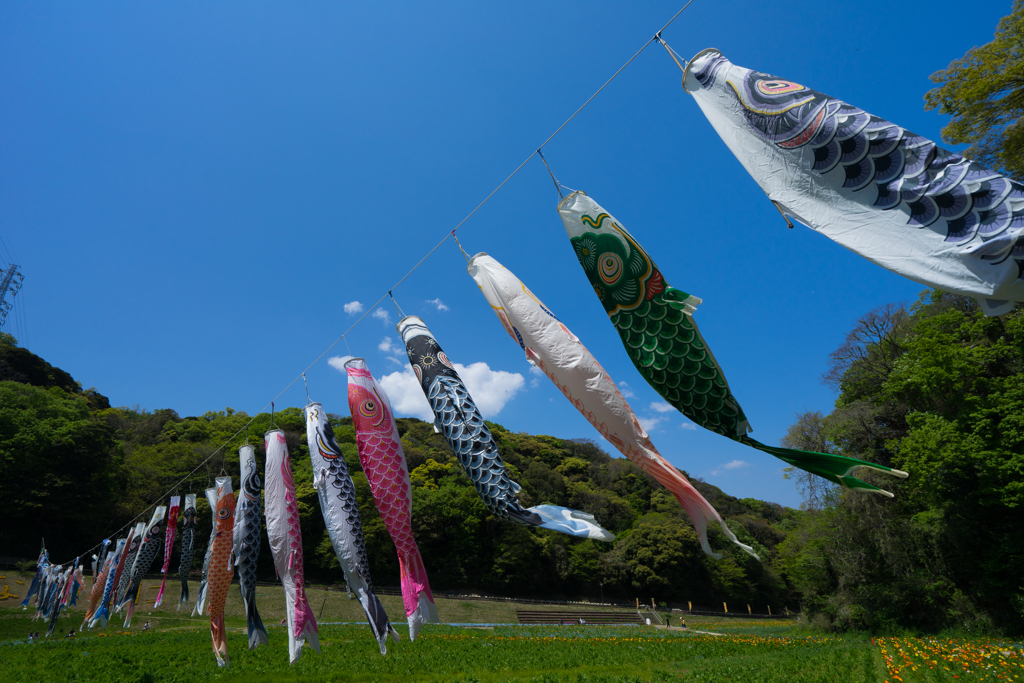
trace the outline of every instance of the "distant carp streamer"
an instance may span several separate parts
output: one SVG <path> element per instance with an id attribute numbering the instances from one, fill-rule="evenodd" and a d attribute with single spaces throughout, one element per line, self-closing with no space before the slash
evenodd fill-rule
<path id="1" fill-rule="evenodd" d="M 313 402 L 305 407 L 308 444 L 314 476 L 314 487 L 317 491 L 323 517 L 336 555 L 350 589 L 360 601 L 382 654 L 386 654 L 386 641 L 388 634 L 397 642 L 399 638 L 378 598 L 374 593 L 354 486 L 342 454 L 335 440 L 333 430 L 321 404 Z"/>
<path id="2" fill-rule="evenodd" d="M 100 555 L 93 555 L 93 583 L 86 606 L 86 610 L 79 631 L 85 627 L 93 617 L 99 606 L 100 600 L 103 594 L 107 576 L 109 572 L 113 553 L 110 552 L 111 541 L 104 538 Z"/>
<path id="3" fill-rule="evenodd" d="M 305 593 L 301 529 L 295 489 L 284 432 L 276 429 L 265 433 L 266 456 L 264 481 L 265 485 L 265 517 L 269 543 L 277 571 L 283 585 L 285 594 L 290 663 L 294 664 L 301 657 L 303 645 L 307 639 L 316 651 L 320 652 L 317 624 Z"/>
<path id="4" fill-rule="evenodd" d="M 882 267 L 924 285 L 976 297 L 986 315 L 1001 315 L 1024 299 L 1024 185 L 988 169 L 892 123 L 802 85 L 732 64 L 718 50 L 708 49 L 696 54 L 684 71 L 683 84 L 731 151 L 778 208 L 820 233 Z"/>
<path id="5" fill-rule="evenodd" d="M 138 522 L 135 527 L 130 537 L 123 562 L 118 571 L 117 591 L 112 604 L 111 614 L 120 612 L 127 598 L 127 592 L 131 582 L 131 576 L 137 554 L 142 541 L 146 526 L 146 522 Z"/>
<path id="6" fill-rule="evenodd" d="M 344 362 L 348 377 L 348 398 L 355 431 L 360 462 L 369 483 L 377 507 L 395 545 L 399 560 L 400 580 L 405 610 L 409 626 L 410 640 L 414 640 L 425 623 L 438 623 L 439 619 L 422 557 L 413 535 L 411 519 L 412 490 L 406 461 L 390 401 L 383 389 L 371 375 L 363 358 L 352 358 Z"/>
<path id="7" fill-rule="evenodd" d="M 197 593 L 196 602 L 193 609 L 192 616 L 201 616 L 204 612 L 206 601 L 210 562 L 213 548 L 213 543 L 216 533 L 216 487 L 205 489 L 205 495 L 211 511 L 212 520 L 211 525 L 211 533 L 205 554 L 200 585 Z"/>
<path id="8" fill-rule="evenodd" d="M 98 624 L 102 627 L 106 626 L 110 612 L 110 605 L 117 579 L 117 574 L 128 539 L 122 538 L 117 540 L 113 551 L 109 552 L 106 561 L 107 570 L 103 577 L 102 595 L 95 610 L 91 611 L 88 625 L 89 629 Z"/>
<path id="9" fill-rule="evenodd" d="M 187 606 L 189 599 L 189 589 L 188 582 L 191 571 L 193 558 L 196 506 L 196 496 L 188 493 L 185 497 L 185 503 L 182 515 L 182 526 L 179 568 L 179 577 L 181 581 L 181 595 L 177 609 L 179 610 L 183 604 Z"/>
<path id="10" fill-rule="evenodd" d="M 540 505 L 524 510 L 517 498 L 520 486 L 509 477 L 494 438 L 484 421 L 467 389 L 450 361 L 421 319 L 415 316 L 407 316 L 398 323 L 398 330 L 405 344 L 410 363 L 435 416 L 435 430 L 442 434 L 473 484 L 486 507 L 498 518 L 529 526 L 535 526 L 578 537 L 607 541 L 614 541 L 614 535 L 597 524 L 591 514 L 552 505 Z"/>
<path id="11" fill-rule="evenodd" d="M 558 210 L 576 255 L 589 281 L 619 334 L 630 358 L 644 379 L 671 405 L 702 427 L 779 458 L 791 465 L 853 490 L 876 492 L 891 497 L 890 493 L 850 475 L 853 469 L 864 467 L 903 477 L 906 473 L 870 462 L 841 456 L 768 446 L 746 436 L 751 430 L 743 411 L 732 394 L 725 376 L 692 317 L 701 300 L 669 285 L 650 257 L 630 234 L 598 204 L 581 192 L 573 192 L 559 203 Z"/>
<path id="12" fill-rule="evenodd" d="M 164 543 L 164 561 L 161 569 L 162 579 L 160 587 L 153 608 L 158 608 L 162 603 L 173 547 L 179 515 L 180 505 L 180 496 L 172 496 L 170 500 Z"/>
<path id="13" fill-rule="evenodd" d="M 261 542 L 261 505 L 262 483 L 256 461 L 254 447 L 246 445 L 239 449 L 241 476 L 240 493 L 236 510 L 233 541 L 234 563 L 239 569 L 239 587 L 245 610 L 249 649 L 255 649 L 261 644 L 267 644 L 269 640 L 256 606 L 256 570 Z"/>
<path id="14" fill-rule="evenodd" d="M 714 507 L 692 486 L 688 480 L 659 453 L 615 384 L 600 364 L 573 333 L 511 272 L 489 255 L 481 253 L 470 259 L 468 270 L 508 334 L 525 352 L 527 361 L 542 370 L 581 414 L 621 453 L 673 493 L 690 516 L 704 552 L 717 558 L 721 556 L 711 550 L 707 537 L 708 522 L 717 522 L 727 537 L 746 552 L 757 557 L 751 548 L 739 542 Z"/>
<path id="15" fill-rule="evenodd" d="M 156 507 L 152 517 L 143 534 L 142 538 L 131 573 L 130 583 L 125 599 L 125 615 L 124 628 L 130 628 L 133 614 L 140 597 L 144 575 L 148 572 L 160 551 L 167 507 L 161 505 Z"/>
<path id="16" fill-rule="evenodd" d="M 236 504 L 230 477 L 217 477 L 216 482 L 216 497 L 214 513 L 214 537 L 211 544 L 212 548 L 207 585 L 207 612 L 209 616 L 212 644 L 218 667 L 229 669 L 229 660 L 226 635 L 225 610 L 226 597 L 233 577 L 234 570 L 232 558 L 234 519 Z"/>

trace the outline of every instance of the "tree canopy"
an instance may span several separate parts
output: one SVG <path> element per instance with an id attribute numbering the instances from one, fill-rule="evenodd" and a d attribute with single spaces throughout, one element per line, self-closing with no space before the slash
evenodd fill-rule
<path id="1" fill-rule="evenodd" d="M 1014 0 L 1012 13 L 1001 20 L 992 42 L 973 48 L 962 57 L 930 77 L 938 86 L 926 94 L 926 107 L 954 117 L 943 130 L 943 138 L 953 144 L 969 144 L 965 156 L 1020 180 L 1024 179 L 1024 0 Z"/>

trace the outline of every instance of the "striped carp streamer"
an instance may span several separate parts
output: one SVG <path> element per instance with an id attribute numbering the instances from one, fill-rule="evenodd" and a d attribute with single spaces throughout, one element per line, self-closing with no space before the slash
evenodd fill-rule
<path id="1" fill-rule="evenodd" d="M 988 316 L 1011 312 L 1015 302 L 1024 301 L 1024 186 L 896 125 L 802 85 L 732 64 L 716 49 L 699 52 L 684 70 L 683 89 L 692 95 L 716 131 L 777 208 L 848 249 L 889 270 L 921 284 L 974 297 Z"/>
<path id="2" fill-rule="evenodd" d="M 294 664 L 301 657 L 303 645 L 307 639 L 316 651 L 320 652 L 317 624 L 305 593 L 301 528 L 294 483 L 284 432 L 277 428 L 265 433 L 266 456 L 264 481 L 265 485 L 265 517 L 269 543 L 278 575 L 282 582 L 285 594 L 290 663 Z"/>
<path id="3" fill-rule="evenodd" d="M 37 572 L 35 574 L 25 597 L 20 605 L 24 611 L 29 603 L 32 596 L 38 593 L 42 579 L 43 570 L 48 564 L 48 552 L 44 547 L 37 559 Z"/>
<path id="4" fill-rule="evenodd" d="M 195 604 L 193 609 L 192 616 L 201 616 L 204 612 L 207 594 L 207 590 L 210 563 L 213 547 L 213 543 L 216 533 L 216 487 L 205 489 L 205 496 L 210 507 L 212 519 L 211 524 L 211 531 L 205 554 L 201 580 Z"/>
<path id="5" fill-rule="evenodd" d="M 179 515 L 180 503 L 180 496 L 171 496 L 170 501 L 164 543 L 164 558 L 161 573 L 163 575 L 160 587 L 153 608 L 158 608 L 162 603 L 173 547 Z"/>
<path id="6" fill-rule="evenodd" d="M 590 514 L 553 505 L 540 505 L 524 510 L 517 498 L 520 486 L 509 477 L 494 438 L 484 421 L 467 389 L 450 361 L 421 319 L 415 316 L 406 316 L 397 325 L 415 374 L 435 416 L 435 430 L 443 435 L 486 506 L 498 518 L 529 526 L 535 526 L 578 537 L 607 541 L 615 540 L 613 534 L 599 526 Z"/>
<path id="7" fill-rule="evenodd" d="M 317 492 L 324 521 L 336 555 L 350 590 L 359 598 L 382 654 L 386 654 L 386 641 L 388 634 L 397 642 L 399 638 L 378 598 L 374 593 L 354 486 L 344 458 L 336 442 L 331 425 L 320 403 L 311 403 L 305 407 L 308 444 L 314 476 L 313 484 Z"/>
<path id="8" fill-rule="evenodd" d="M 403 602 L 409 626 L 410 641 L 415 639 L 424 623 L 439 623 L 439 619 L 423 561 L 412 531 L 412 489 L 405 457 L 391 404 L 386 394 L 370 373 L 364 359 L 353 358 L 343 361 L 348 378 L 348 400 L 355 430 L 360 463 L 369 483 L 377 508 L 394 543 L 398 554 Z"/>
<path id="9" fill-rule="evenodd" d="M 111 608 L 111 613 L 120 613 L 126 598 L 126 594 L 131 582 L 131 575 L 146 526 L 146 522 L 138 522 L 130 535 L 128 544 L 125 550 L 125 555 L 118 569 L 116 593 Z"/>
<path id="10" fill-rule="evenodd" d="M 188 581 L 191 571 L 193 557 L 196 508 L 196 496 L 188 493 L 185 497 L 185 503 L 182 515 L 182 526 L 179 571 L 179 575 L 181 582 L 181 595 L 177 611 L 183 604 L 187 606 L 189 599 L 189 592 Z"/>
<path id="11" fill-rule="evenodd" d="M 86 605 L 86 609 L 82 623 L 79 628 L 80 632 L 89 622 L 97 611 L 103 593 L 107 575 L 111 565 L 112 554 L 109 548 L 111 544 L 110 539 L 103 539 L 100 555 L 93 555 L 93 584 Z"/>
<path id="12" fill-rule="evenodd" d="M 244 445 L 239 450 L 240 470 L 240 493 L 236 509 L 233 539 L 234 564 L 239 567 L 239 587 L 245 610 L 249 648 L 253 650 L 261 644 L 267 644 L 269 640 L 256 606 L 256 570 L 261 541 L 260 529 L 261 525 L 261 505 L 262 483 L 255 458 L 255 448 L 249 445 Z"/>
<path id="13" fill-rule="evenodd" d="M 88 625 L 90 629 L 97 624 L 104 628 L 110 616 L 110 605 L 118 578 L 118 573 L 129 538 L 122 538 L 117 540 L 113 551 L 109 552 L 106 560 L 107 570 L 103 581 L 102 594 L 97 607 L 90 615 Z"/>
<path id="14" fill-rule="evenodd" d="M 700 299 L 668 285 L 658 268 L 636 240 L 598 204 L 581 192 L 573 192 L 559 203 L 558 210 L 576 255 L 589 281 L 619 334 L 631 360 L 644 379 L 670 404 L 698 425 L 751 447 L 773 455 L 791 465 L 853 490 L 875 492 L 892 498 L 890 493 L 850 475 L 852 470 L 863 466 L 904 478 L 907 473 L 881 465 L 842 456 L 768 446 L 746 436 L 751 429 L 741 407 L 733 396 L 722 370 L 692 318 Z"/>
<path id="15" fill-rule="evenodd" d="M 140 598 L 142 583 L 144 576 L 149 570 L 160 551 L 167 507 L 160 505 L 155 508 L 154 513 L 142 536 L 142 538 L 131 573 L 130 583 L 125 599 L 125 616 L 124 627 L 129 629 L 135 608 Z"/>
<path id="16" fill-rule="evenodd" d="M 470 259 L 468 270 L 508 334 L 525 352 L 527 361 L 542 371 L 603 437 L 625 456 L 675 495 L 692 520 L 704 552 L 717 558 L 721 556 L 711 550 L 707 536 L 708 522 L 716 521 L 730 540 L 752 556 L 758 557 L 751 548 L 739 542 L 714 507 L 692 486 L 688 480 L 659 453 L 615 384 L 600 364 L 572 332 L 511 272 L 489 255 L 480 253 Z"/>
<path id="17" fill-rule="evenodd" d="M 227 595 L 234 572 L 234 566 L 231 559 L 233 544 L 234 517 L 236 504 L 230 477 L 219 477 L 215 479 L 216 505 L 214 509 L 214 530 L 207 586 L 207 612 L 209 616 L 212 644 L 218 667 L 228 669 L 229 665 L 224 609 Z"/>

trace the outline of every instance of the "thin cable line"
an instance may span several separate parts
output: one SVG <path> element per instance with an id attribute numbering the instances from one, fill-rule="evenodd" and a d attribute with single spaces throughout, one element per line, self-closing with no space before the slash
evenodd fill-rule
<path id="1" fill-rule="evenodd" d="M 554 138 L 600 93 L 655 40 L 660 40 L 660 35 L 695 0 L 690 0 L 596 91 L 567 119 L 468 214 L 429 251 L 347 329 L 266 405 L 232 436 L 174 486 L 181 484 L 232 442 L 236 437 L 263 413 L 268 405 L 273 407 L 274 403 L 341 341 L 389 296 L 394 300 L 391 292 L 397 288 L 449 238 L 455 236 L 455 232 L 473 216 L 496 193 Z M 113 533 L 112 538 L 133 524 L 149 510 L 159 504 L 175 487 L 170 490 L 135 516 L 132 520 Z M 102 541 L 78 556 L 85 556 L 93 550 L 102 545 Z"/>

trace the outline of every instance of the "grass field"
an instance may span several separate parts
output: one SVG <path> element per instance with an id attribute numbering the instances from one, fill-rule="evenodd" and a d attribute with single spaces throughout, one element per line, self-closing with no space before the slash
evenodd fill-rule
<path id="1" fill-rule="evenodd" d="M 280 588 L 260 589 L 259 604 L 272 642 L 249 652 L 237 592 L 228 598 L 230 670 L 218 670 L 211 649 L 208 620 L 176 613 L 177 586 L 160 610 L 139 610 L 129 631 L 116 619 L 105 628 L 82 631 L 75 639 L 26 640 L 27 633 L 45 628 L 12 599 L 0 601 L 0 677 L 4 681 L 85 681 L 159 683 L 210 681 L 372 681 L 413 683 L 434 681 L 558 683 L 562 682 L 733 681 L 739 682 L 882 681 L 909 683 L 920 681 L 1020 680 L 1024 673 L 1024 653 L 1019 643 L 957 639 L 836 637 L 814 634 L 795 621 L 762 622 L 738 619 L 688 617 L 688 631 L 637 626 L 516 626 L 514 604 L 438 599 L 439 614 L 445 622 L 499 624 L 485 629 L 428 624 L 414 643 L 408 641 L 399 597 L 382 599 L 403 638 L 399 643 L 389 642 L 388 655 L 381 657 L 368 627 L 360 622 L 361 608 L 342 593 L 327 592 L 320 632 L 321 654 L 307 647 L 301 660 L 291 667 L 287 663 L 286 634 L 278 623 L 283 616 L 283 598 Z M 0 582 L 11 594 L 24 595 L 28 579 L 8 572 Z M 81 622 L 83 609 L 75 608 L 61 617 L 58 629 L 66 633 Z M 312 591 L 311 602 L 319 613 L 326 591 Z M 153 629 L 142 633 L 141 627 L 148 619 Z"/>

